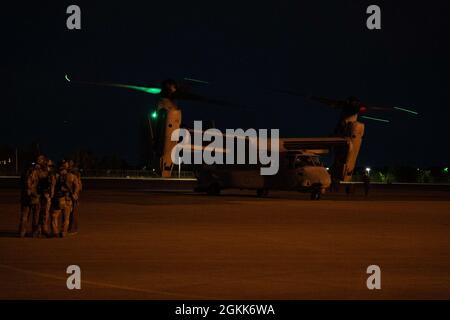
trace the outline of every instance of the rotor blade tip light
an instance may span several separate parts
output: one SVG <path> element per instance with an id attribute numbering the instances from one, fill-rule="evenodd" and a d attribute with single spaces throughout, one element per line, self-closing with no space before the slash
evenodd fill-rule
<path id="1" fill-rule="evenodd" d="M 378 118 L 367 116 L 362 116 L 362 118 L 376 121 L 380 122 L 389 123 L 390 123 L 390 121 L 385 119 Z"/>
<path id="2" fill-rule="evenodd" d="M 189 78 L 185 77 L 184 80 L 194 82 L 205 84 L 209 84 L 209 82 L 202 80 L 191 78 Z"/>
<path id="3" fill-rule="evenodd" d="M 154 119 L 158 118 L 157 117 L 157 111 L 155 111 L 151 113 L 151 117 Z"/>
<path id="4" fill-rule="evenodd" d="M 419 113 L 415 111 L 408 109 L 400 107 L 394 107 L 394 109 L 405 112 L 416 115 L 420 114 Z"/>
<path id="5" fill-rule="evenodd" d="M 66 73 L 65 76 L 66 81 L 71 82 L 71 81 Z"/>

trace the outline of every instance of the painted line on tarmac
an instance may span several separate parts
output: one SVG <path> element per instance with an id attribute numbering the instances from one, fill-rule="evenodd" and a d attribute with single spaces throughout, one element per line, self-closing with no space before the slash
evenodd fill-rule
<path id="1" fill-rule="evenodd" d="M 86 284 L 99 287 L 123 290 L 137 292 L 152 294 L 161 294 L 171 296 L 180 297 L 184 297 L 190 299 L 217 299 L 213 297 L 208 297 L 196 295 L 177 293 L 169 292 L 167 291 L 151 290 L 131 287 L 111 284 L 93 281 L 85 280 L 81 280 L 82 284 Z M 2 264 L 0 264 L 0 268 L 8 269 L 14 271 L 21 273 L 37 276 L 39 277 L 65 281 L 67 280 L 67 278 L 45 273 L 33 271 Z"/>

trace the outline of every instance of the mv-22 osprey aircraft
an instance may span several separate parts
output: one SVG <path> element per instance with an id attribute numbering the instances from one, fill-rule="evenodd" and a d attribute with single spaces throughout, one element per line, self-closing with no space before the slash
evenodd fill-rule
<path id="1" fill-rule="evenodd" d="M 358 115 L 374 110 L 396 110 L 418 115 L 417 112 L 405 108 L 369 106 L 352 97 L 345 100 L 336 100 L 319 97 L 302 95 L 291 91 L 279 91 L 280 93 L 296 95 L 324 104 L 341 111 L 338 123 L 332 136 L 324 137 L 300 138 L 279 138 L 279 171 L 275 175 L 261 176 L 260 171 L 260 165 L 250 164 L 228 165 L 194 165 L 194 173 L 198 182 L 196 191 L 205 192 L 211 195 L 219 194 L 221 190 L 231 188 L 256 190 L 257 196 L 266 196 L 269 190 L 294 190 L 311 193 L 311 199 L 318 200 L 333 183 L 347 182 L 351 181 L 355 168 L 364 133 L 364 124 L 358 121 Z M 156 111 L 150 113 L 148 120 L 151 146 L 153 151 L 154 159 L 159 159 L 159 171 L 162 177 L 167 178 L 171 177 L 174 166 L 171 154 L 179 141 L 171 141 L 172 133 L 181 127 L 182 111 L 175 101 L 182 100 L 190 100 L 227 107 L 238 107 L 238 105 L 224 101 L 207 98 L 193 93 L 171 80 L 164 80 L 160 86 L 148 87 L 114 83 L 75 81 L 70 80 L 66 74 L 66 80 L 75 83 L 108 86 L 132 89 L 147 93 L 159 95 Z M 329 170 L 323 166 L 318 157 L 331 151 L 334 157 L 333 164 Z M 388 122 L 388 120 L 362 115 L 366 119 Z M 196 150 L 199 146 L 192 146 L 192 150 Z"/>

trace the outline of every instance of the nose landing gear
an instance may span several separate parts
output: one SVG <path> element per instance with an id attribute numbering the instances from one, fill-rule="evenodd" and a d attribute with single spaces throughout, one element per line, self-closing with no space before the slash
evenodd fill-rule
<path id="1" fill-rule="evenodd" d="M 321 198 L 321 194 L 322 194 L 320 190 L 316 190 L 312 192 L 310 197 L 312 201 L 313 200 L 320 200 Z"/>
<path id="2" fill-rule="evenodd" d="M 258 197 L 267 197 L 269 192 L 270 191 L 266 188 L 259 188 L 261 189 L 257 189 L 256 192 Z"/>
<path id="3" fill-rule="evenodd" d="M 211 196 L 215 196 L 220 195 L 221 189 L 219 184 L 217 183 L 212 183 L 207 189 L 207 194 Z"/>

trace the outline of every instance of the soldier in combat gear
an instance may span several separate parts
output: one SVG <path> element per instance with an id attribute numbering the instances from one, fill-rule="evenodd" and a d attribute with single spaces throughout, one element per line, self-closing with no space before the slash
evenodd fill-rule
<path id="1" fill-rule="evenodd" d="M 52 203 L 52 231 L 54 235 L 63 237 L 67 235 L 69 224 L 70 214 L 72 209 L 73 201 L 77 202 L 80 188 L 78 184 L 78 180 L 75 175 L 69 172 L 69 163 L 66 161 L 62 161 L 57 174 L 56 179 L 54 197 Z M 63 221 L 61 230 L 59 227 L 59 223 L 61 212 L 63 213 L 62 220 Z"/>
<path id="2" fill-rule="evenodd" d="M 45 166 L 38 172 L 39 174 L 38 192 L 40 196 L 40 232 L 49 237 L 50 214 L 51 200 L 54 195 L 54 191 L 56 180 L 53 170 L 53 162 L 48 159 Z"/>
<path id="3" fill-rule="evenodd" d="M 69 232 L 72 234 L 76 234 L 78 231 L 79 213 L 78 209 L 79 203 L 79 198 L 75 199 L 72 199 L 72 209 L 70 215 Z M 78 184 L 79 190 L 78 195 L 82 190 L 82 184 L 80 171 L 76 165 L 75 164 L 73 160 L 69 160 L 69 172 L 75 176 Z"/>
<path id="4" fill-rule="evenodd" d="M 30 217 L 32 218 L 32 232 L 34 237 L 39 235 L 39 231 L 40 199 L 38 191 L 39 177 L 39 172 L 46 161 L 44 156 L 39 156 L 36 164 L 32 164 L 21 178 L 21 213 L 19 229 L 19 233 L 20 237 L 25 237 Z"/>

